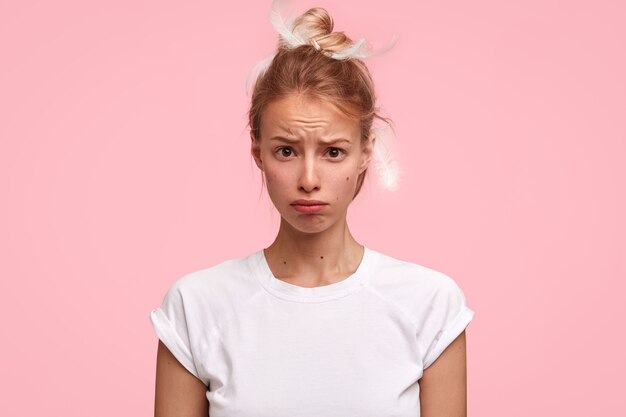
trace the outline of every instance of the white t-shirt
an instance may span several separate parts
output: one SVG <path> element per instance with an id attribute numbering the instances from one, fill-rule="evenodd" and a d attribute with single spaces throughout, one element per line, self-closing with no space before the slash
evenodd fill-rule
<path id="1" fill-rule="evenodd" d="M 262 250 L 184 275 L 174 282 L 159 307 L 149 313 L 151 321 L 157 335 L 184 367 L 206 385 L 210 417 L 415 417 L 420 415 L 418 382 L 424 371 L 466 327 L 475 315 L 466 305 L 465 295 L 453 279 L 442 273 L 418 264 L 399 260 L 366 247 L 363 258 L 356 271 L 346 279 L 330 285 L 308 288 L 290 284 L 273 276 Z"/>

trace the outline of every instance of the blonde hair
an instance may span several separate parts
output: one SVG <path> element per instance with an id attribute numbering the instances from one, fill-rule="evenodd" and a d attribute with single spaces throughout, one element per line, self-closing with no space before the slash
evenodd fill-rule
<path id="1" fill-rule="evenodd" d="M 342 32 L 333 32 L 334 23 L 330 15 L 324 8 L 316 7 L 308 10 L 293 21 L 293 33 L 306 34 L 310 43 L 292 49 L 280 37 L 277 52 L 267 70 L 258 77 L 254 85 L 248 117 L 248 124 L 252 140 L 259 141 L 260 137 L 262 113 L 270 103 L 293 94 L 300 94 L 332 103 L 347 116 L 359 121 L 361 142 L 363 145 L 370 137 L 375 117 L 391 125 L 391 120 L 378 114 L 374 85 L 370 72 L 362 60 L 353 58 L 342 60 L 328 57 L 326 52 L 338 52 L 353 44 L 352 40 Z M 359 175 L 353 199 L 357 196 L 362 186 L 367 169 Z"/>

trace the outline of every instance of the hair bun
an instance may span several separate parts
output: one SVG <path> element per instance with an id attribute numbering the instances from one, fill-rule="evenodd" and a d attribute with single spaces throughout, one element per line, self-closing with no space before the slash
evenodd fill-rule
<path id="1" fill-rule="evenodd" d="M 334 23 L 332 18 L 326 9 L 319 7 L 315 7 L 308 10 L 294 20 L 293 27 L 293 31 L 309 42 L 315 41 L 322 49 L 330 51 L 337 51 L 342 49 L 351 44 L 352 40 L 346 36 L 343 32 L 333 32 Z"/>

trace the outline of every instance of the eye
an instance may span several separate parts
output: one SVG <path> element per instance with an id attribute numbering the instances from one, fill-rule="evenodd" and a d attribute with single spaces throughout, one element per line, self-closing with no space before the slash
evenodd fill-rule
<path id="1" fill-rule="evenodd" d="M 292 156 L 293 152 L 293 150 L 289 147 L 279 147 L 276 152 L 278 152 L 280 156 L 285 157 L 287 157 Z"/>
<path id="2" fill-rule="evenodd" d="M 329 148 L 329 154 L 332 158 L 333 159 L 339 159 L 344 153 L 345 155 L 345 151 L 342 149 L 334 147 L 330 147 L 332 148 Z"/>

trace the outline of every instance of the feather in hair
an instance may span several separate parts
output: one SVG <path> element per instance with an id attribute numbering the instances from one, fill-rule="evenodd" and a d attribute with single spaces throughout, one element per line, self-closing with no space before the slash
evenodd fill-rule
<path id="1" fill-rule="evenodd" d="M 347 59 L 354 58 L 361 59 L 368 58 L 383 54 L 395 46 L 398 39 L 397 34 L 394 34 L 390 42 L 384 47 L 377 50 L 373 50 L 368 42 L 364 39 L 360 38 L 353 42 L 353 44 L 341 51 L 332 53 L 330 56 L 335 59 Z"/>
<path id="2" fill-rule="evenodd" d="M 271 63 L 276 53 L 271 53 L 273 54 L 268 55 L 258 62 L 249 72 L 247 77 L 245 86 L 246 90 L 246 95 L 250 96 L 250 85 L 252 81 L 258 79 L 259 76 L 267 70 Z"/>
<path id="3" fill-rule="evenodd" d="M 283 17 L 282 12 L 282 5 L 288 3 L 288 1 L 278 0 L 273 0 L 272 3 L 270 13 L 270 20 L 273 27 L 279 34 L 282 40 L 288 47 L 293 48 L 307 43 L 306 41 L 293 32 L 293 19 L 290 19 L 286 22 Z"/>
<path id="4" fill-rule="evenodd" d="M 397 188 L 400 171 L 399 167 L 396 161 L 392 158 L 390 149 L 387 142 L 389 135 L 389 125 L 373 128 L 374 135 L 376 139 L 374 146 L 374 157 L 373 164 L 378 173 L 379 178 L 379 182 L 384 189 L 390 190 L 394 190 Z"/>

